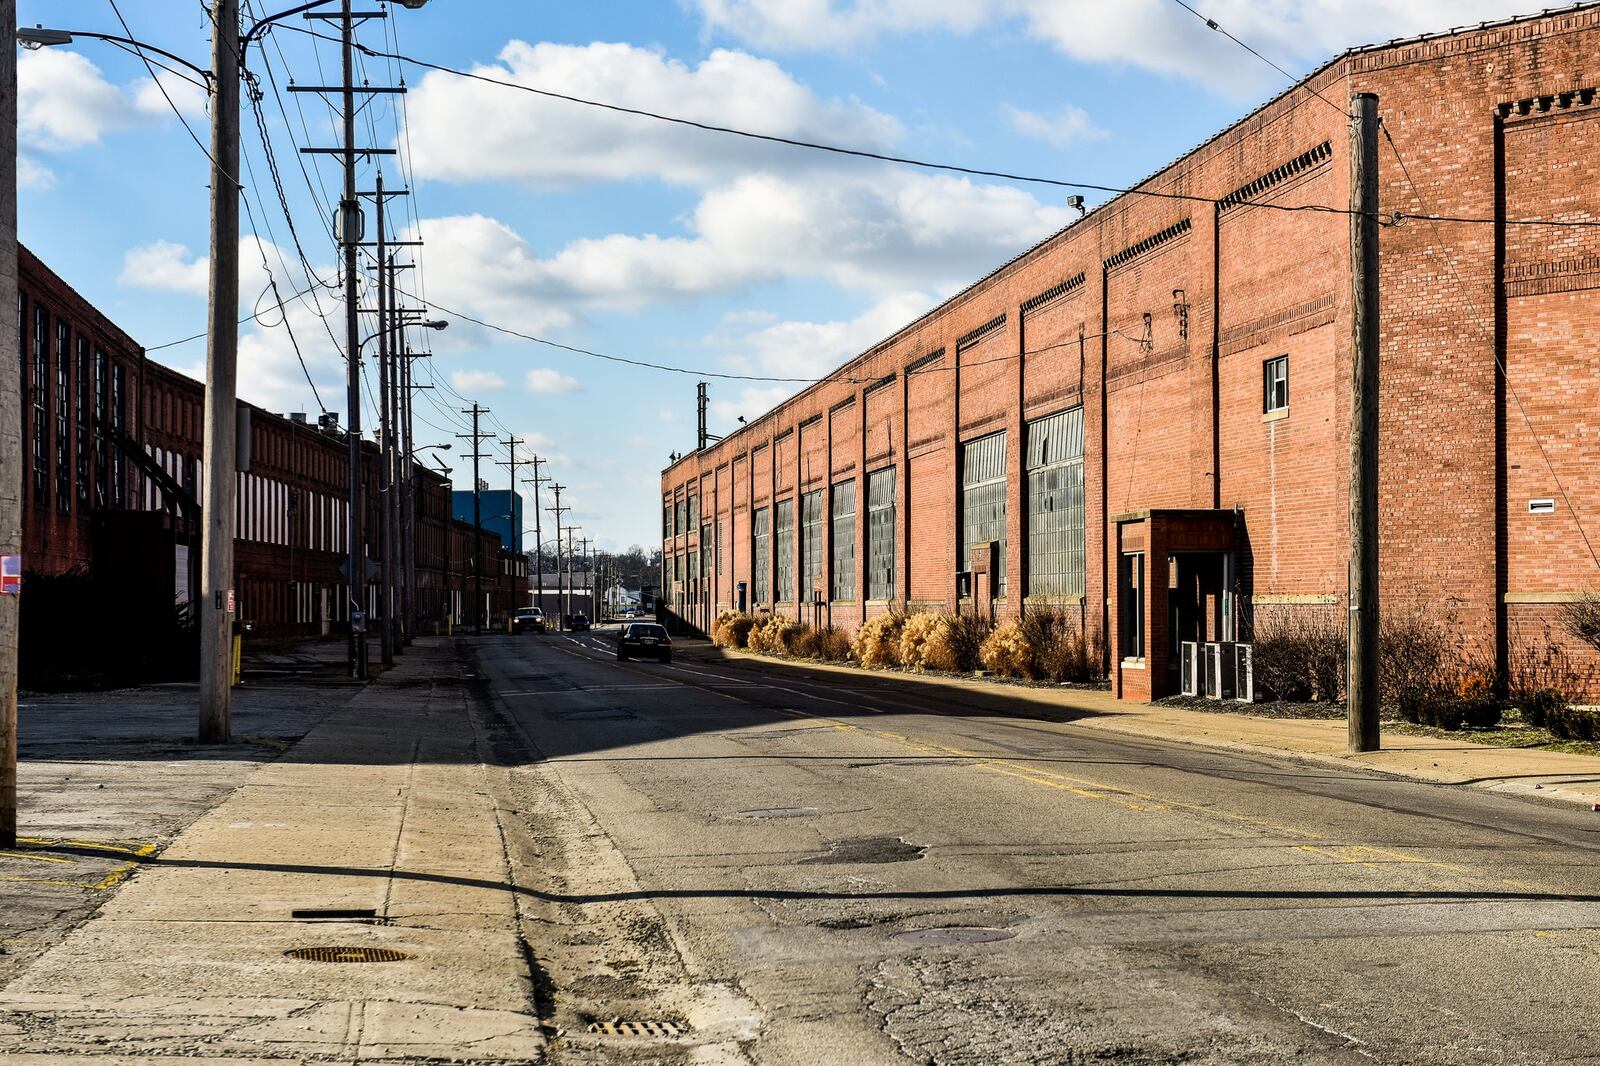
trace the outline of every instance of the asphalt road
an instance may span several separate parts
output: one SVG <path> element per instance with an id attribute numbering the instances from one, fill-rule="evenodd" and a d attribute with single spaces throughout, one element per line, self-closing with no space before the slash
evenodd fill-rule
<path id="1" fill-rule="evenodd" d="M 555 1062 L 970 1063 L 1562 1063 L 1600 1060 L 1600 883 L 1600 815 L 1500 796 L 1279 760 L 1111 736 L 1064 722 L 1007 716 L 1003 697 L 949 696 L 940 707 L 918 706 L 909 687 L 794 667 L 680 654 L 676 664 L 617 663 L 605 633 L 475 641 L 480 701 L 518 808 L 511 853 L 539 902 L 527 917 Z M 620 1021 L 624 1034 L 592 1033 Z"/>

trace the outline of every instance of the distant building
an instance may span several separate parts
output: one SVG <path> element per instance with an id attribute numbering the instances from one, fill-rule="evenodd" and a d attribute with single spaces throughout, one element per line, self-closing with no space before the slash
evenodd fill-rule
<path id="1" fill-rule="evenodd" d="M 496 534 L 506 550 L 522 552 L 523 502 L 520 494 L 507 489 L 485 489 L 480 492 L 481 528 Z M 469 490 L 454 490 L 453 495 L 453 518 L 471 524 L 474 519 L 474 493 Z"/>

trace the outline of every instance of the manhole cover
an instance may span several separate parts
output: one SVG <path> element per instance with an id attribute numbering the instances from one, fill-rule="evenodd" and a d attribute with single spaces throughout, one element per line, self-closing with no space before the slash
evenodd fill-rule
<path id="1" fill-rule="evenodd" d="M 780 807 L 749 809 L 738 812 L 742 815 L 750 817 L 771 818 L 798 817 L 817 813 L 817 808 L 808 806 L 798 807 Z"/>
<path id="2" fill-rule="evenodd" d="M 940 927 L 927 929 L 903 931 L 893 934 L 893 939 L 913 943 L 941 944 L 952 945 L 987 943 L 1011 939 L 1017 934 L 1008 930 L 984 927 Z"/>
<path id="3" fill-rule="evenodd" d="M 871 837 L 846 840 L 831 844 L 827 853 L 798 860 L 800 864 L 881 864 L 911 861 L 922 858 L 926 846 L 911 844 L 898 837 Z"/>
<path id="4" fill-rule="evenodd" d="M 405 952 L 387 948 L 336 946 L 295 948 L 284 952 L 285 956 L 303 961 L 335 963 L 371 963 L 401 961 L 413 957 Z"/>
<path id="5" fill-rule="evenodd" d="M 683 1035 L 683 1027 L 671 1021 L 655 1020 L 641 1020 L 625 1021 L 621 1019 L 613 1019 L 608 1021 L 594 1021 L 588 1027 L 589 1032 L 603 1035 L 673 1039 Z"/>

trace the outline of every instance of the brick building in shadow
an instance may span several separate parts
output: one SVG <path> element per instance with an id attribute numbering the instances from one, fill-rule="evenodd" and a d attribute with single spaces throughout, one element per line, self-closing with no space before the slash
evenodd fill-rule
<path id="1" fill-rule="evenodd" d="M 156 361 L 24 247 L 18 251 L 24 458 L 23 562 L 26 570 L 43 575 L 82 570 L 107 579 L 114 611 L 142 605 L 159 608 L 185 602 L 198 579 L 204 385 Z M 235 560 L 239 617 L 267 635 L 311 635 L 347 627 L 350 597 L 339 567 L 345 562 L 349 447 L 344 433 L 297 415 L 283 416 L 240 403 L 241 471 L 238 476 Z M 450 486 L 442 475 L 418 464 L 416 520 L 417 582 L 415 616 L 420 633 L 472 622 L 475 566 L 484 565 L 484 594 L 491 625 L 502 626 L 512 610 L 528 603 L 526 557 L 503 549 L 496 535 L 450 518 Z M 370 441 L 363 446 L 369 556 L 377 554 L 379 453 Z M 368 614 L 377 619 L 377 588 L 368 588 Z"/>

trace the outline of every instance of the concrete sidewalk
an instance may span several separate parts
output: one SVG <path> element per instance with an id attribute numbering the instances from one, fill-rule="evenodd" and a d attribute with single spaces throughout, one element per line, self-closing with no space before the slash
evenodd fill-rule
<path id="1" fill-rule="evenodd" d="M 217 1061 L 322 1061 L 465 1056 L 481 1061 L 535 1061 L 542 1048 L 514 888 L 486 767 L 482 764 L 465 680 L 446 641 L 419 641 L 394 670 L 328 717 L 282 758 L 251 773 L 244 784 L 139 869 L 102 911 L 0 991 L 0 1058 L 9 1063 L 55 1062 L 66 1056 L 190 1056 Z M 367 948 L 394 952 L 396 960 L 360 965 L 347 960 Z M 301 961 L 286 951 L 323 948 L 340 961 Z M 321 919 L 298 911 L 344 912 Z"/>
<path id="2" fill-rule="evenodd" d="M 1356 755 L 1346 752 L 1347 727 L 1344 720 L 1283 719 L 1120 701 L 1106 691 L 1008 684 L 981 679 L 866 669 L 862 667 L 781 660 L 744 651 L 729 652 L 698 641 L 685 641 L 677 654 L 735 667 L 758 668 L 766 662 L 800 669 L 857 675 L 870 684 L 873 680 L 901 685 L 930 699 L 964 695 L 1007 701 L 1020 713 L 1056 714 L 1077 712 L 1072 724 L 1077 727 L 1263 754 L 1286 755 L 1344 766 L 1359 765 L 1371 770 L 1440 783 L 1474 787 L 1591 807 L 1600 802 L 1600 757 L 1484 745 L 1461 740 L 1383 732 L 1381 751 Z"/>

